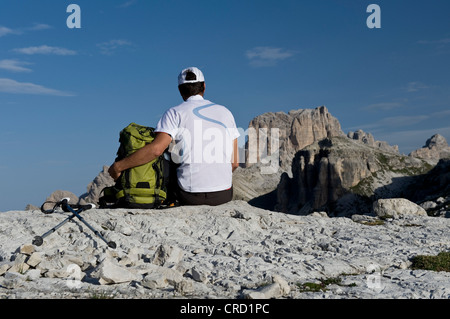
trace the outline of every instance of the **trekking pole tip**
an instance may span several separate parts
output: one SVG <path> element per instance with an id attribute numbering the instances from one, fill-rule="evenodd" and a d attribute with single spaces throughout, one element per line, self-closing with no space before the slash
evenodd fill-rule
<path id="1" fill-rule="evenodd" d="M 40 236 L 36 236 L 32 242 L 33 245 L 37 246 L 41 246 L 43 243 L 43 238 Z"/>
<path id="2" fill-rule="evenodd" d="M 116 247 L 117 247 L 115 242 L 111 241 L 109 242 L 108 243 L 108 247 L 113 248 L 111 249 L 116 249 Z"/>

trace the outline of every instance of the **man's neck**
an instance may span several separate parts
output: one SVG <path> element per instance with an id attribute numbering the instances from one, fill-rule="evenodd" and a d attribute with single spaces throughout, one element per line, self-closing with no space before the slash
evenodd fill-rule
<path id="1" fill-rule="evenodd" d="M 199 94 L 197 95 L 193 95 L 189 97 L 184 99 L 184 101 L 193 100 L 202 100 L 204 99 L 203 94 Z"/>

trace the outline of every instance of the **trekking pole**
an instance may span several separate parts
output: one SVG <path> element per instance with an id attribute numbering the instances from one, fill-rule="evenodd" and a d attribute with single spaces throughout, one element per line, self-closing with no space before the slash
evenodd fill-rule
<path id="1" fill-rule="evenodd" d="M 85 221 L 83 217 L 78 214 L 83 210 L 83 209 L 76 211 L 69 205 L 68 204 L 68 200 L 63 198 L 62 203 L 62 208 L 64 211 L 68 210 L 82 222 L 93 232 L 108 245 L 108 247 L 115 249 L 116 247 L 116 243 L 112 241 L 107 241 L 100 233 L 100 232 L 95 229 L 89 224 Z"/>
<path id="2" fill-rule="evenodd" d="M 65 198 L 59 202 L 57 202 L 53 209 L 49 210 L 44 209 L 45 202 L 41 207 L 41 211 L 46 214 L 53 213 L 60 205 L 63 211 L 72 213 L 73 214 L 59 224 L 54 227 L 41 236 L 36 236 L 33 241 L 32 244 L 40 247 L 43 243 L 43 239 L 53 233 L 65 224 L 71 220 L 76 217 L 81 221 L 99 237 L 111 248 L 116 249 L 116 244 L 112 241 L 108 242 L 101 234 L 85 221 L 79 214 L 83 211 L 95 208 L 95 205 L 91 204 L 85 205 L 76 205 L 78 209 L 76 212 L 72 207 L 68 205 L 69 198 Z"/>
<path id="3" fill-rule="evenodd" d="M 33 241 L 32 244 L 37 246 L 41 246 L 43 243 L 43 239 L 53 233 L 65 224 L 71 220 L 76 216 L 73 214 L 62 222 L 51 229 L 47 232 L 41 236 L 36 236 Z"/>
<path id="4" fill-rule="evenodd" d="M 75 217 L 76 216 L 72 214 L 72 215 L 59 224 L 54 227 L 41 236 L 36 236 L 33 241 L 32 244 L 37 246 L 41 246 L 43 243 L 43 239 L 53 233 Z M 61 206 L 62 201 L 58 201 L 60 202 L 56 202 L 52 209 L 45 209 L 45 205 L 51 202 L 46 202 L 42 204 L 41 208 L 40 208 L 42 213 L 46 214 L 50 214 L 54 213 L 57 208 Z M 86 205 L 85 207 L 81 207 L 85 210 L 89 210 L 87 209 L 93 208 L 92 205 Z M 68 197 L 66 201 L 70 200 Z"/>

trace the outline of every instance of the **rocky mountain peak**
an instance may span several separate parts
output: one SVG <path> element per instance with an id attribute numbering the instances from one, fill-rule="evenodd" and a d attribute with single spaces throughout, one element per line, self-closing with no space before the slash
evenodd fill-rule
<path id="1" fill-rule="evenodd" d="M 360 129 L 355 132 L 349 132 L 347 135 L 348 138 L 359 141 L 369 146 L 373 147 L 378 148 L 385 151 L 394 153 L 399 154 L 399 150 L 397 145 L 392 146 L 387 143 L 388 142 L 382 141 L 376 141 L 372 134 L 371 133 L 367 133 Z"/>
<path id="2" fill-rule="evenodd" d="M 432 148 L 434 147 L 443 148 L 448 147 L 448 144 L 446 140 L 443 136 L 439 134 L 436 134 L 434 135 L 426 141 L 426 143 L 424 147 Z"/>
<path id="3" fill-rule="evenodd" d="M 427 140 L 424 146 L 420 149 L 414 151 L 410 153 L 410 156 L 420 158 L 434 160 L 437 162 L 441 159 L 450 157 L 450 148 L 446 140 L 443 136 L 439 134 L 435 134 Z"/>
<path id="4" fill-rule="evenodd" d="M 256 151 L 257 153 L 256 159 L 258 163 L 262 157 L 263 147 L 270 156 L 271 148 L 271 129 L 279 129 L 279 151 L 280 165 L 283 171 L 290 170 L 292 159 L 296 152 L 318 140 L 329 137 L 346 135 L 342 131 L 338 119 L 331 115 L 326 106 L 321 106 L 314 109 L 305 109 L 291 110 L 287 114 L 283 112 L 269 113 L 265 113 L 254 118 L 249 125 L 249 142 L 247 145 L 246 167 L 256 164 L 250 160 L 249 152 Z M 263 133 L 265 128 L 267 133 Z M 262 134 L 268 134 L 264 137 Z"/>

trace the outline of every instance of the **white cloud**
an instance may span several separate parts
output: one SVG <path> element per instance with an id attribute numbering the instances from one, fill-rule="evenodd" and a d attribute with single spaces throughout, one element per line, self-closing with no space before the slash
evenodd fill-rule
<path id="1" fill-rule="evenodd" d="M 387 117 L 371 123 L 350 127 L 347 129 L 354 130 L 361 129 L 365 131 L 379 132 L 380 131 L 393 128 L 403 127 L 420 123 L 430 118 L 430 115 L 413 115 L 409 116 L 401 116 Z"/>
<path id="2" fill-rule="evenodd" d="M 118 8 L 126 8 L 131 6 L 135 4 L 136 2 L 137 4 L 137 0 L 130 0 L 128 1 L 127 1 L 124 3 L 118 6 Z"/>
<path id="3" fill-rule="evenodd" d="M 448 116 L 450 116 L 450 110 L 442 110 L 444 111 L 439 111 L 432 114 L 432 116 L 440 118 Z"/>
<path id="4" fill-rule="evenodd" d="M 450 44 L 450 38 L 441 38 L 443 39 L 433 40 L 422 40 L 417 42 L 417 43 L 422 44 Z"/>
<path id="5" fill-rule="evenodd" d="M 417 91 L 430 88 L 429 86 L 423 83 L 419 82 L 410 82 L 407 84 L 406 91 L 409 92 L 417 92 Z"/>
<path id="6" fill-rule="evenodd" d="M 380 103 L 377 103 L 369 105 L 363 108 L 363 109 L 368 110 L 390 110 L 403 107 L 403 104 L 398 102 L 384 102 Z"/>
<path id="7" fill-rule="evenodd" d="M 6 93 L 17 94 L 25 94 L 42 95 L 65 96 L 74 96 L 73 94 L 49 88 L 39 85 L 31 83 L 20 82 L 10 79 L 4 78 L 0 78 L 0 92 Z"/>
<path id="8" fill-rule="evenodd" d="M 44 45 L 40 46 L 30 47 L 14 49 L 13 51 L 19 53 L 30 55 L 40 54 L 49 55 L 62 55 L 60 56 L 76 55 L 77 53 L 76 51 L 70 50 L 65 48 L 48 46 L 47 45 Z"/>
<path id="9" fill-rule="evenodd" d="M 25 33 L 23 32 L 32 31 L 37 31 L 49 29 L 52 27 L 50 25 L 37 23 L 33 25 L 35 26 L 24 28 L 13 29 L 2 26 L 0 26 L 0 37 L 1 37 L 12 34 L 19 35 Z"/>
<path id="10" fill-rule="evenodd" d="M 9 34 L 16 34 L 17 32 L 11 29 L 6 27 L 0 26 L 0 37 L 2 37 Z"/>
<path id="11" fill-rule="evenodd" d="M 294 56 L 295 52 L 286 50 L 281 48 L 265 47 L 256 47 L 246 51 L 245 56 L 250 60 L 250 64 L 255 67 L 274 66 L 280 61 L 287 59 Z"/>
<path id="12" fill-rule="evenodd" d="M 44 24 L 39 24 L 37 23 L 32 27 L 26 29 L 30 31 L 35 31 L 46 30 L 52 28 L 50 25 Z"/>
<path id="13" fill-rule="evenodd" d="M 115 39 L 109 41 L 97 44 L 97 45 L 100 49 L 101 53 L 105 55 L 112 55 L 118 48 L 126 46 L 130 46 L 133 44 L 132 43 L 126 40 L 120 39 Z"/>
<path id="14" fill-rule="evenodd" d="M 0 60 L 0 69 L 1 69 L 13 72 L 31 72 L 32 70 L 23 66 L 28 65 L 32 64 L 31 63 L 22 61 L 5 59 L 4 60 Z"/>
<path id="15" fill-rule="evenodd" d="M 379 125 L 385 127 L 395 127 L 406 126 L 416 124 L 421 122 L 430 118 L 430 116 L 428 115 L 413 115 L 409 116 L 400 116 L 388 117 L 383 119 L 378 122 Z"/>
<path id="16" fill-rule="evenodd" d="M 450 52 L 450 39 L 448 36 L 447 38 L 443 38 L 435 40 L 425 40 L 417 41 L 416 43 L 424 46 L 425 47 L 433 48 L 433 54 L 434 56 L 439 55 L 448 55 Z"/>
<path id="17" fill-rule="evenodd" d="M 429 120 L 441 119 L 445 117 L 450 116 L 450 110 L 442 110 L 444 111 L 439 111 L 428 114 L 418 115 L 405 115 L 389 117 L 384 118 L 374 122 L 356 127 L 351 127 L 348 129 L 354 130 L 359 129 L 366 130 L 370 130 L 381 131 L 386 129 L 402 127 L 418 124 L 418 123 Z"/>

